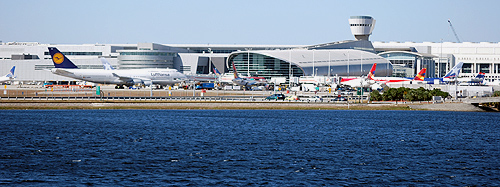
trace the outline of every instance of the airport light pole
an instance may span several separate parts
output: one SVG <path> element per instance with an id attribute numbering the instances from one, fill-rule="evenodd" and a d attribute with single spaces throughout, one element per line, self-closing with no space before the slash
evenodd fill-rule
<path id="1" fill-rule="evenodd" d="M 331 52 L 330 50 L 328 54 L 329 54 L 328 68 L 330 71 L 328 73 L 328 77 L 330 78 L 331 73 L 330 75 L 331 67 Z"/>
<path id="2" fill-rule="evenodd" d="M 208 74 L 210 74 L 211 70 L 211 66 L 212 58 L 211 60 L 213 52 L 210 47 L 209 49 L 208 47 L 208 52 L 210 53 L 209 56 L 209 65 L 208 63 L 209 67 Z"/>
<path id="3" fill-rule="evenodd" d="M 329 75 L 330 83 L 334 83 L 333 82 L 331 76 L 333 73 L 333 68 L 330 68 L 329 71 L 330 74 Z M 331 85 L 332 85 L 333 84 L 331 84 Z"/>
<path id="4" fill-rule="evenodd" d="M 363 62 L 362 51 L 360 51 L 361 56 L 360 54 L 361 57 L 359 58 L 361 58 L 360 63 L 361 64 L 360 66 L 361 70 L 360 68 L 361 72 L 361 76 L 365 75 L 363 73 L 363 69 L 362 65 L 363 67 Z"/>
<path id="5" fill-rule="evenodd" d="M 250 57 L 249 53 L 251 49 L 252 51 L 252 48 L 245 48 L 247 51 L 247 76 L 250 77 L 249 68 L 250 70 Z"/>
<path id="6" fill-rule="evenodd" d="M 292 77 L 292 71 L 291 67 L 292 69 L 291 64 L 291 48 L 289 51 L 289 87 L 293 86 L 292 85 L 291 81 Z"/>
<path id="7" fill-rule="evenodd" d="M 441 68 L 441 60 L 443 57 L 442 53 L 443 43 L 443 39 L 441 39 L 440 55 L 439 59 L 438 72 L 438 76 L 441 77 L 442 77 Z M 446 64 L 445 68 L 447 66 Z"/>
<path id="8" fill-rule="evenodd" d="M 312 67 L 313 73 L 312 71 L 313 74 L 313 78 L 315 75 L 315 71 L 314 73 L 315 67 L 315 49 L 311 50 L 313 51 L 313 69 Z"/>
<path id="9" fill-rule="evenodd" d="M 194 78 L 193 83 L 193 97 L 195 97 L 195 91 L 196 87 L 195 86 L 195 81 L 196 81 Z"/>

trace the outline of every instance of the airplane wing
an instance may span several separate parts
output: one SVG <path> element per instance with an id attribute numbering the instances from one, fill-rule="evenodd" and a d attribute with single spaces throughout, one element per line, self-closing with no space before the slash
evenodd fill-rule
<path id="1" fill-rule="evenodd" d="M 136 77 L 137 78 L 125 76 L 121 76 L 115 73 L 112 73 L 113 76 L 118 78 L 121 81 L 125 83 L 132 84 L 136 84 L 141 83 L 145 85 L 151 85 L 152 83 L 152 81 L 153 80 L 144 78 Z"/>
<path id="2" fill-rule="evenodd" d="M 62 75 L 67 75 L 74 74 L 74 73 L 65 69 L 57 68 L 53 68 L 55 69 L 51 69 L 50 71 L 55 74 Z"/>
<path id="3" fill-rule="evenodd" d="M 259 86 L 263 86 L 267 85 L 267 82 L 255 81 L 251 81 L 253 82 L 250 82 L 246 85 L 251 86 L 258 85 Z"/>

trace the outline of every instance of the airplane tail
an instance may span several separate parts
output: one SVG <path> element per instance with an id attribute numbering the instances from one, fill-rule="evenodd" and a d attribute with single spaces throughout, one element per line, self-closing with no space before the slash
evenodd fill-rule
<path id="1" fill-rule="evenodd" d="M 51 55 L 53 63 L 56 69 L 57 68 L 79 68 L 74 64 L 69 60 L 69 59 L 56 48 L 54 47 L 48 47 L 50 55 Z"/>
<path id="2" fill-rule="evenodd" d="M 452 68 L 444 77 L 445 78 L 457 78 L 463 65 L 463 62 L 460 62 Z"/>
<path id="3" fill-rule="evenodd" d="M 216 67 L 212 64 L 213 70 L 214 73 L 218 76 L 222 75 L 221 74 Z"/>
<path id="4" fill-rule="evenodd" d="M 104 70 L 114 70 L 114 69 L 108 61 L 103 57 L 100 58 L 104 68 Z"/>
<path id="5" fill-rule="evenodd" d="M 478 79 L 484 79 L 485 77 L 485 73 L 480 72 L 475 78 Z"/>
<path id="6" fill-rule="evenodd" d="M 14 78 L 14 76 L 15 66 L 13 66 L 9 73 L 4 76 L 4 77 L 13 78 Z"/>
<path id="7" fill-rule="evenodd" d="M 237 71 L 235 67 L 234 60 L 232 64 L 233 68 L 234 77 L 235 79 L 240 77 L 237 75 Z"/>
<path id="8" fill-rule="evenodd" d="M 413 80 L 417 80 L 424 81 L 426 70 L 426 68 L 423 68 L 415 77 Z"/>
<path id="9" fill-rule="evenodd" d="M 372 66 L 372 68 L 371 68 L 369 73 L 368 74 L 368 79 L 373 80 L 374 74 L 375 74 L 376 66 L 378 64 L 374 63 Z"/>

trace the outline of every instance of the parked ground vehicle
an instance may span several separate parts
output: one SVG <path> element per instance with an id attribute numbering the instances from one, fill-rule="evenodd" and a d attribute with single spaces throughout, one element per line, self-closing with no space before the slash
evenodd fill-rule
<path id="1" fill-rule="evenodd" d="M 295 95 L 292 95 L 288 96 L 284 99 L 286 100 L 295 101 L 296 100 L 300 100 L 299 97 L 298 97 Z"/>
<path id="2" fill-rule="evenodd" d="M 265 100 L 283 100 L 285 99 L 285 95 L 283 94 L 274 94 L 265 98 L 267 99 Z"/>
<path id="3" fill-rule="evenodd" d="M 307 98 L 306 97 L 306 101 L 311 102 L 321 102 L 324 100 L 319 96 L 312 96 Z"/>
<path id="4" fill-rule="evenodd" d="M 346 101 L 348 100 L 344 97 L 338 97 L 336 98 L 335 98 L 331 101 Z"/>
<path id="5" fill-rule="evenodd" d="M 208 90 L 214 89 L 215 86 L 214 83 L 202 83 L 198 85 L 197 84 L 196 89 L 210 89 Z"/>

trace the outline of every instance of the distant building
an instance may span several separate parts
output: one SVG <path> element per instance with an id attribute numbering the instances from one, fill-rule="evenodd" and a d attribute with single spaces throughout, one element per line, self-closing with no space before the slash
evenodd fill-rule
<path id="1" fill-rule="evenodd" d="M 98 58 L 106 57 L 113 67 L 119 69 L 152 68 L 174 68 L 185 74 L 211 74 L 214 66 L 222 73 L 232 72 L 232 64 L 236 64 L 236 69 L 243 74 L 268 78 L 275 77 L 324 76 L 359 76 L 367 74 L 373 63 L 378 63 L 376 75 L 389 77 L 392 73 L 392 65 L 385 59 L 376 55 L 373 46 L 368 39 L 374 27 L 375 20 L 368 16 L 356 16 L 350 18 L 351 28 L 356 40 L 340 41 L 308 46 L 292 45 L 195 45 L 169 44 L 144 43 L 134 44 L 94 44 L 72 45 L 56 45 L 40 44 L 35 42 L 3 43 L 0 47 L 0 67 L 3 69 L 18 64 L 18 81 L 67 81 L 72 79 L 55 75 L 45 70 L 53 67 L 47 47 L 51 46 L 58 48 L 79 67 L 85 69 L 99 69 L 103 68 Z"/>
<path id="2" fill-rule="evenodd" d="M 432 55 L 435 70 L 434 75 L 436 77 L 443 77 L 457 62 L 464 62 L 460 76 L 471 78 L 476 76 L 480 72 L 485 73 L 485 80 L 491 82 L 500 79 L 500 43 L 481 42 L 477 43 L 467 42 L 460 43 L 448 42 L 441 43 L 427 42 L 420 43 L 408 42 L 373 42 L 373 46 L 377 52 L 386 52 L 378 54 L 391 54 L 388 52 L 405 51 Z"/>
<path id="3" fill-rule="evenodd" d="M 434 78 L 435 76 L 435 63 L 434 58 L 438 56 L 436 56 L 429 54 L 420 53 L 405 51 L 388 51 L 377 54 L 380 56 L 390 61 L 393 66 L 393 76 L 398 77 L 414 77 L 421 69 L 426 68 L 426 73 L 425 77 L 429 77 Z"/>
<path id="4" fill-rule="evenodd" d="M 476 43 L 454 43 L 446 42 L 442 43 L 384 42 L 369 42 L 369 37 L 373 31 L 376 21 L 370 16 L 350 16 L 349 25 L 355 40 L 338 41 L 314 45 L 258 45 L 182 44 L 165 44 L 149 43 L 127 44 L 85 44 L 65 45 L 43 44 L 35 42 L 16 42 L 0 43 L 0 72 L 7 72 L 12 66 L 16 64 L 16 76 L 18 81 L 67 81 L 72 79 L 55 75 L 46 70 L 54 67 L 48 52 L 48 47 L 56 47 L 82 69 L 99 69 L 103 68 L 99 58 L 104 57 L 117 69 L 150 68 L 174 68 L 185 74 L 211 74 L 214 66 L 222 73 L 232 72 L 232 63 L 240 74 L 254 76 L 267 77 L 334 76 L 358 76 L 367 74 L 373 63 L 377 63 L 376 76 L 391 76 L 412 77 L 422 68 L 427 68 L 426 77 L 441 77 L 458 62 L 465 62 L 460 76 L 473 77 L 480 72 L 484 72 L 487 81 L 500 80 L 500 43 L 490 43 L 486 42 Z"/>
<path id="5" fill-rule="evenodd" d="M 228 59 L 228 64 L 231 68 L 233 63 L 240 74 L 268 78 L 275 77 L 285 77 L 316 76 L 359 76 L 367 74 L 374 63 L 378 63 L 376 74 L 378 76 L 390 76 L 392 73 L 392 65 L 385 59 L 373 53 L 360 50 L 344 49 L 330 49 L 319 50 L 297 49 L 279 50 L 255 51 L 241 51 L 231 53 Z"/>

